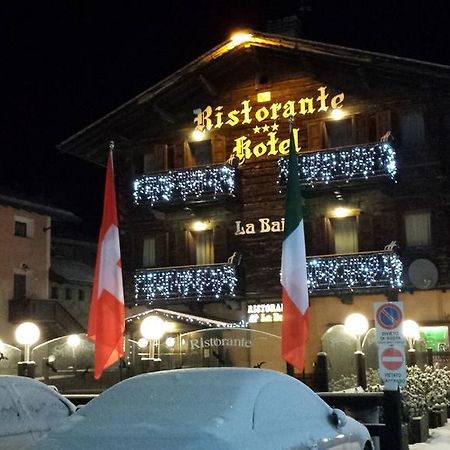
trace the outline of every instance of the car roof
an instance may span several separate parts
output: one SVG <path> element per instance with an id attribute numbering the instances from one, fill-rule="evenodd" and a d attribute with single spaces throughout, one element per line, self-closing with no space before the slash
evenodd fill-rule
<path id="1" fill-rule="evenodd" d="M 307 386 L 295 379 L 279 372 L 263 369 L 233 368 L 198 368 L 194 369 L 183 369 L 144 374 L 123 381 L 115 385 L 90 402 L 77 413 L 88 418 L 90 422 L 109 423 L 113 422 L 134 424 L 143 417 L 146 422 L 159 428 L 178 427 L 182 426 L 186 428 L 199 427 L 206 431 L 220 427 L 229 427 L 247 429 L 252 427 L 255 404 L 260 393 L 269 387 L 281 390 L 293 390 L 299 402 L 308 401 L 313 397 L 322 402 Z"/>

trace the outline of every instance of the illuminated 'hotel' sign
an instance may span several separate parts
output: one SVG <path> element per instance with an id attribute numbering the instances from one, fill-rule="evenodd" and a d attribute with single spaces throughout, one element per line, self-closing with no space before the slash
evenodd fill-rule
<path id="1" fill-rule="evenodd" d="M 342 108 L 345 94 L 342 92 L 330 98 L 325 85 L 317 89 L 318 96 L 301 98 L 297 100 L 289 100 L 283 103 L 274 102 L 266 106 L 257 107 L 252 104 L 251 100 L 243 100 L 240 104 L 239 109 L 234 109 L 230 111 L 225 111 L 223 106 L 208 106 L 199 112 L 194 119 L 195 129 L 202 132 L 220 129 L 224 127 L 235 127 L 239 125 L 246 125 L 252 128 L 254 134 L 265 134 L 268 139 L 255 145 L 247 135 L 236 138 L 232 154 L 238 159 L 240 164 L 253 157 L 277 155 L 287 155 L 289 151 L 289 139 L 281 140 L 277 137 L 279 126 L 278 121 L 297 116 L 304 116 L 336 109 Z M 293 128 L 293 135 L 297 152 L 301 149 L 299 142 L 299 129 Z"/>

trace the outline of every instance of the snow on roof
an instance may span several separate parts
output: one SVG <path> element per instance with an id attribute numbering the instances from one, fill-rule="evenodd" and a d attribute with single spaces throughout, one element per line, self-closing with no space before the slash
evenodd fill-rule
<path id="1" fill-rule="evenodd" d="M 57 276 L 61 277 L 68 281 L 84 283 L 93 283 L 94 269 L 86 264 L 81 262 L 63 258 L 57 257 L 53 257 L 51 264 L 51 272 Z"/>

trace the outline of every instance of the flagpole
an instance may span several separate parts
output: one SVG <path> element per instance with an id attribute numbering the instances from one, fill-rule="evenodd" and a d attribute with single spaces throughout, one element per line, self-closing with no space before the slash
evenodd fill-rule
<path id="1" fill-rule="evenodd" d="M 286 371 L 287 375 L 294 377 L 295 377 L 295 369 L 293 365 L 288 362 L 286 362 Z M 291 140 L 291 133 L 293 128 L 294 122 L 294 117 L 292 116 L 290 116 L 288 120 L 288 125 L 289 137 Z"/>

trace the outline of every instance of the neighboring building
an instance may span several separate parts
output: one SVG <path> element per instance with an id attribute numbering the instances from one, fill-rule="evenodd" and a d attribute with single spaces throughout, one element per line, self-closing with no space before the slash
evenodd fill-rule
<path id="1" fill-rule="evenodd" d="M 300 168 L 306 207 L 305 230 L 308 265 L 311 323 L 306 372 L 311 374 L 322 335 L 331 324 L 342 323 L 350 312 L 360 312 L 373 319 L 373 303 L 387 299 L 404 301 L 405 315 L 423 325 L 450 324 L 450 260 L 449 223 L 450 67 L 293 38 L 254 32 L 245 42 L 226 41 L 60 144 L 61 151 L 105 166 L 110 141 L 115 141 L 115 165 L 126 301 L 132 315 L 147 308 L 168 308 L 214 319 L 231 321 L 250 320 L 250 327 L 280 335 L 280 268 L 284 210 L 285 156 L 288 151 L 288 119 L 293 115 L 296 144 L 301 153 Z M 192 131 L 203 132 L 195 141 Z"/>
<path id="2" fill-rule="evenodd" d="M 58 225 L 79 223 L 79 219 L 69 212 L 16 193 L 1 191 L 0 196 L 0 340 L 14 344 L 14 330 L 16 325 L 25 320 L 33 320 L 40 325 L 43 340 L 74 332 L 82 332 L 84 328 L 75 311 L 71 314 L 64 304 L 50 297 L 50 273 L 52 265 L 51 249 L 54 230 Z M 83 287 L 87 284 L 84 280 Z"/>

